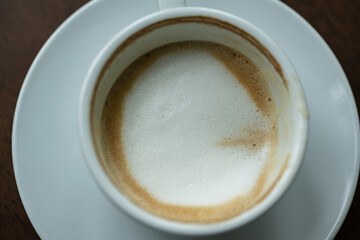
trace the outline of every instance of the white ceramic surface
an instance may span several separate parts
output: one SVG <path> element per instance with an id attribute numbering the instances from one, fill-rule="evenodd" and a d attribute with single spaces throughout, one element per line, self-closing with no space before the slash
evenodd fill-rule
<path id="1" fill-rule="evenodd" d="M 185 238 L 149 229 L 125 216 L 103 196 L 90 175 L 82 157 L 77 137 L 77 114 L 80 89 L 90 64 L 105 43 L 128 23 L 157 10 L 157 1 L 136 0 L 134 1 L 97 1 L 88 3 L 67 20 L 50 38 L 39 53 L 29 71 L 22 88 L 15 113 L 13 132 L 13 155 L 15 175 L 21 198 L 31 221 L 42 239 L 181 239 Z M 304 162 L 295 182 L 279 203 L 257 220 L 237 230 L 213 237 L 215 239 L 329 239 L 334 237 L 346 215 L 354 193 L 359 169 L 359 123 L 355 104 L 349 85 L 338 61 L 325 43 L 313 29 L 298 15 L 279 1 L 267 0 L 218 1 L 214 0 L 188 0 L 187 5 L 217 8 L 240 16 L 256 25 L 281 46 L 296 68 L 304 87 L 309 106 L 310 120 L 309 140 Z"/>
<path id="2" fill-rule="evenodd" d="M 163 10 L 144 17 L 130 25 L 120 32 L 103 48 L 90 67 L 81 92 L 79 108 L 79 140 L 89 169 L 103 192 L 124 212 L 137 220 L 157 229 L 179 234 L 190 235 L 205 235 L 223 232 L 242 226 L 259 217 L 279 200 L 293 182 L 302 162 L 307 140 L 308 126 L 308 114 L 303 91 L 294 68 L 278 46 L 262 32 L 248 22 L 233 15 L 218 10 L 195 7 L 177 7 L 171 9 Z M 271 191 L 264 199 L 253 207 L 233 218 L 212 224 L 185 223 L 178 221 L 171 221 L 148 212 L 131 201 L 112 183 L 102 165 L 96 150 L 96 144 L 91 135 L 92 129 L 99 129 L 101 113 L 109 90 L 125 67 L 137 58 L 152 49 L 176 41 L 196 40 L 209 41 L 226 44 L 231 47 L 240 51 L 265 70 L 275 68 L 270 61 L 259 60 L 265 57 L 252 44 L 232 32 L 219 27 L 201 26 L 197 24 L 181 23 L 161 27 L 139 38 L 126 49 L 126 53 L 120 53 L 109 63 L 113 55 L 122 44 L 135 34 L 152 25 L 167 19 L 188 18 L 186 17 L 202 16 L 226 22 L 243 30 L 259 41 L 271 54 L 281 67 L 284 78 L 287 82 L 286 89 L 281 76 L 273 77 L 276 84 L 272 91 L 272 96 L 277 97 L 278 116 L 283 120 L 279 124 L 279 136 L 277 154 L 279 160 L 274 163 L 273 170 L 267 173 L 270 184 L 265 186 L 261 193 L 267 192 L 272 185 L 275 178 L 280 177 Z M 100 77 L 105 64 L 109 65 L 104 74 Z M 285 164 L 286 166 L 284 173 L 279 173 Z M 286 127 L 287 134 L 280 134 L 285 131 Z M 240 178 L 235 181 L 244 182 Z"/>

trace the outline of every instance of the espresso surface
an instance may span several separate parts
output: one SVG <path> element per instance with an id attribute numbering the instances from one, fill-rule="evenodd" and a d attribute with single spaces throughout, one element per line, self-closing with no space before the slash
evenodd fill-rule
<path id="1" fill-rule="evenodd" d="M 101 148 L 104 155 L 104 166 L 115 184 L 134 202 L 152 213 L 177 221 L 205 223 L 218 222 L 237 216 L 261 200 L 268 191 L 265 187 L 268 174 L 276 157 L 276 149 L 278 140 L 274 101 L 263 75 L 252 61 L 237 51 L 218 44 L 207 42 L 190 41 L 171 44 L 152 50 L 135 61 L 121 74 L 109 93 L 103 111 L 101 123 Z"/>

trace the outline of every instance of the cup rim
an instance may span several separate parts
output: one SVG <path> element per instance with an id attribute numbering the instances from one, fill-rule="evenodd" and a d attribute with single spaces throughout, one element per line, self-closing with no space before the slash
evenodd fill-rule
<path id="1" fill-rule="evenodd" d="M 270 193 L 261 202 L 238 216 L 228 220 L 212 224 L 198 224 L 177 222 L 165 219 L 150 213 L 138 206 L 121 193 L 106 174 L 98 159 L 92 138 L 90 119 L 92 98 L 94 89 L 103 66 L 120 44 L 133 34 L 147 26 L 162 20 L 167 19 L 190 16 L 205 16 L 221 20 L 227 22 L 240 28 L 256 38 L 275 58 L 279 63 L 285 73 L 285 79 L 289 79 L 288 72 L 298 76 L 290 61 L 274 41 L 254 25 L 243 19 L 223 11 L 213 9 L 197 7 L 182 7 L 159 11 L 146 16 L 134 22 L 126 27 L 112 38 L 102 49 L 93 62 L 88 72 L 81 91 L 79 109 L 79 139 L 86 163 L 92 175 L 99 187 L 110 200 L 126 214 L 132 218 L 144 224 L 163 231 L 185 235 L 209 235 L 224 232 L 245 225 L 260 216 L 272 207 L 285 193 L 289 188 L 300 168 L 307 143 L 308 129 L 308 117 L 304 115 L 299 121 L 303 133 L 296 142 L 297 146 L 296 151 L 291 155 L 295 157 L 294 164 L 291 168 L 287 168 L 286 173 L 282 175 Z M 304 96 L 304 92 L 300 82 L 294 82 L 296 90 Z M 305 110 L 308 109 L 305 98 L 303 96 L 299 101 Z"/>

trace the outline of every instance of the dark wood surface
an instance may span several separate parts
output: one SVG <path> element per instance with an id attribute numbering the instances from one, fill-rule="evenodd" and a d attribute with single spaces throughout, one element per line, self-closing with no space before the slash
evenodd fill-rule
<path id="1" fill-rule="evenodd" d="M 0 0 L 0 132 L 0 222 L 0 239 L 39 239 L 26 214 L 17 191 L 13 170 L 11 148 L 11 139 L 13 115 L 18 95 L 25 76 L 31 64 L 41 47 L 58 26 L 70 15 L 86 2 L 86 0 L 63 0 L 59 1 L 39 0 Z M 360 0 L 283 0 L 306 19 L 321 35 L 329 45 L 339 60 L 347 76 L 353 91 L 358 106 L 360 102 Z M 335 239 L 360 239 L 360 189 L 358 185 L 352 205 L 344 223 Z"/>

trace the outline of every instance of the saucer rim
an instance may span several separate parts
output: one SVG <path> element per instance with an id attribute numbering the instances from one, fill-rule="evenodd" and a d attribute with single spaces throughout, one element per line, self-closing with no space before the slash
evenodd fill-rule
<path id="1" fill-rule="evenodd" d="M 41 224 L 35 224 L 31 208 L 28 204 L 27 200 L 24 196 L 23 186 L 19 178 L 18 168 L 17 145 L 17 131 L 19 131 L 19 115 L 24 107 L 23 100 L 23 96 L 27 90 L 28 86 L 32 77 L 32 73 L 37 66 L 39 61 L 47 50 L 50 44 L 52 44 L 53 40 L 58 37 L 65 28 L 72 23 L 74 19 L 80 17 L 87 10 L 94 7 L 102 1 L 90 1 L 81 7 L 76 11 L 61 24 L 49 38 L 43 46 L 32 63 L 26 76 L 21 88 L 16 105 L 13 123 L 12 146 L 13 164 L 17 188 L 26 212 L 33 226 L 40 238 L 44 238 L 45 231 L 41 228 Z M 359 142 L 359 117 L 358 115 L 354 97 L 348 81 L 341 65 L 330 48 L 319 34 L 305 19 L 284 3 L 277 1 L 273 1 L 275 5 L 278 4 L 285 8 L 288 11 L 309 30 L 311 31 L 313 36 L 316 36 L 325 48 L 327 53 L 330 53 L 335 64 L 345 77 L 341 80 L 342 84 L 346 89 L 346 93 L 352 110 L 352 118 L 356 132 L 354 141 L 356 147 L 355 148 L 354 173 L 350 190 L 339 213 L 337 220 L 329 233 L 327 238 L 334 238 L 346 217 L 352 202 L 355 192 L 357 184 L 359 172 L 359 151 L 360 147 Z"/>

